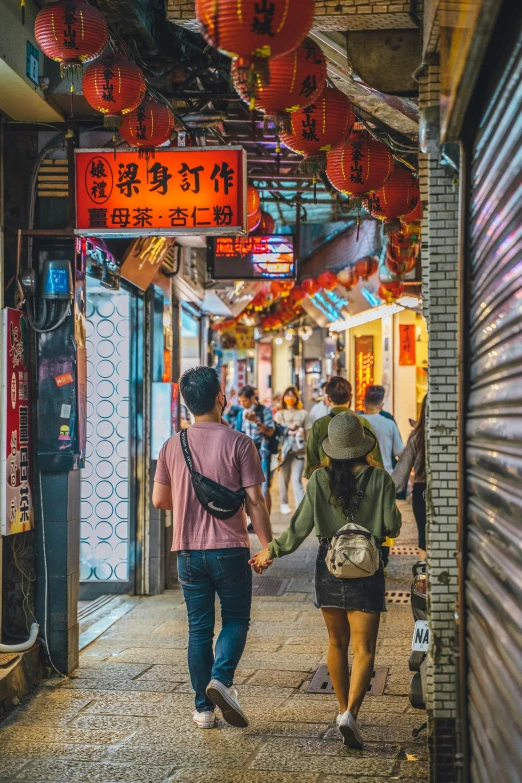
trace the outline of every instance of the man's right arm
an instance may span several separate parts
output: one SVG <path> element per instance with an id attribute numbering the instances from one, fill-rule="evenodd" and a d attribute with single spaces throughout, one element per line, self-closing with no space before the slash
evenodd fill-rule
<path id="1" fill-rule="evenodd" d="M 171 487 L 154 480 L 152 498 L 152 502 L 155 508 L 166 510 L 173 510 Z"/>
<path id="2" fill-rule="evenodd" d="M 260 483 L 246 488 L 246 508 L 256 535 L 264 548 L 273 540 L 270 518 Z"/>

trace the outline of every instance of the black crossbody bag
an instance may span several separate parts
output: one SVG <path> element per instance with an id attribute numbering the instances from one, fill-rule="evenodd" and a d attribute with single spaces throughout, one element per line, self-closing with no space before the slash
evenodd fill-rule
<path id="1" fill-rule="evenodd" d="M 246 494 L 243 488 L 238 491 L 234 491 L 225 487 L 195 470 L 191 453 L 188 442 L 188 429 L 181 431 L 180 441 L 185 461 L 191 477 L 192 484 L 198 500 L 202 507 L 211 515 L 221 520 L 231 519 L 244 505 L 246 500 Z"/>

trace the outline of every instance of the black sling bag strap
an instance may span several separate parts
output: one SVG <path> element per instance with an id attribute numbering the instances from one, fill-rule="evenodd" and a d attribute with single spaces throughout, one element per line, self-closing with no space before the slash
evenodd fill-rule
<path id="1" fill-rule="evenodd" d="M 223 520 L 229 519 L 237 513 L 245 503 L 246 499 L 245 489 L 234 491 L 227 488 L 207 477 L 195 470 L 191 453 L 188 442 L 188 429 L 183 429 L 180 436 L 181 445 L 186 464 L 190 474 L 193 488 L 200 504 L 208 513 L 217 518 Z"/>

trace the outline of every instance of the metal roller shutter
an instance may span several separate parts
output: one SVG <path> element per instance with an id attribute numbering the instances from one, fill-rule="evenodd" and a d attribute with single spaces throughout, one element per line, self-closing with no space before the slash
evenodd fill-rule
<path id="1" fill-rule="evenodd" d="M 465 580 L 467 618 L 468 702 L 471 780 L 475 783 L 521 783 L 522 762 L 522 560 L 522 38 L 516 46 L 480 120 L 471 158 L 470 239 L 469 392 L 466 424 L 467 536 L 468 559 Z"/>

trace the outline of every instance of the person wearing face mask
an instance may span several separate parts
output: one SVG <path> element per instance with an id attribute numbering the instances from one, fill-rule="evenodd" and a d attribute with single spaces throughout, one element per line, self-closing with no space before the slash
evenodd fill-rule
<path id="1" fill-rule="evenodd" d="M 288 500 L 288 490 L 291 479 L 296 505 L 299 506 L 304 496 L 304 490 L 302 479 L 304 470 L 306 449 L 306 440 L 312 425 L 309 415 L 303 408 L 299 393 L 296 387 L 292 386 L 286 389 L 282 398 L 282 408 L 275 414 L 275 421 L 279 426 L 283 436 L 280 440 L 281 452 L 281 461 L 279 476 L 280 490 L 281 514 L 290 514 L 291 510 Z"/>
<path id="2" fill-rule="evenodd" d="M 247 513 L 261 544 L 265 546 L 272 538 L 270 520 L 262 490 L 265 479 L 256 445 L 248 436 L 220 423 L 227 404 L 216 370 L 208 367 L 197 367 L 187 371 L 180 380 L 180 393 L 196 422 L 185 430 L 194 470 L 226 489 L 238 493 L 242 488 L 246 494 L 245 504 L 226 518 L 213 516 L 209 509 L 220 511 L 213 500 L 204 507 L 196 494 L 182 448 L 180 432 L 167 440 L 160 453 L 155 474 L 152 501 L 156 508 L 172 510 L 174 531 L 172 549 L 178 556 L 178 575 L 185 599 L 189 625 L 188 666 L 195 697 L 193 720 L 198 728 L 209 729 L 215 727 L 215 706 L 219 707 L 225 720 L 233 726 L 246 727 L 248 721 L 239 703 L 233 683 L 235 671 L 244 650 L 249 627 L 252 593 L 249 541 L 246 520 Z M 216 593 L 220 601 L 222 626 L 214 651 L 213 647 Z"/>

